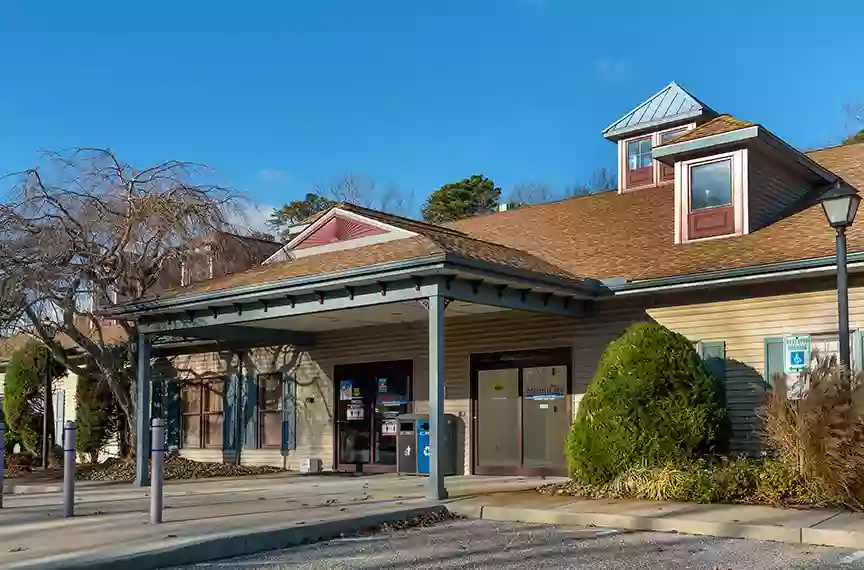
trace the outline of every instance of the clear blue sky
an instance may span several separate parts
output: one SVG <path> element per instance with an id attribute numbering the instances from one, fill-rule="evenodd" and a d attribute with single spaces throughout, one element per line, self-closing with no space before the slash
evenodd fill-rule
<path id="1" fill-rule="evenodd" d="M 843 104 L 864 104 L 864 60 L 861 47 L 864 4 L 860 1 L 731 0 L 708 3 L 695 1 L 459 0 L 350 0 L 78 2 L 44 2 L 3 2 L 0 22 L 0 173 L 33 166 L 40 149 L 56 150 L 74 146 L 107 146 L 139 166 L 170 158 L 202 162 L 215 168 L 221 181 L 244 190 L 259 204 L 278 205 L 350 171 L 415 193 L 416 206 L 439 185 L 476 173 L 488 174 L 506 191 L 516 183 L 539 182 L 559 189 L 585 179 L 595 167 L 614 165 L 614 146 L 603 139 L 599 130 L 674 79 L 714 108 L 762 124 L 795 146 L 807 148 L 834 144 L 853 127 Z"/>

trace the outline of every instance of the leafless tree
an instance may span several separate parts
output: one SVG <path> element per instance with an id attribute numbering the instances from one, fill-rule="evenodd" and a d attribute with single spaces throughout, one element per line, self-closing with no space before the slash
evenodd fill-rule
<path id="1" fill-rule="evenodd" d="M 594 194 L 608 190 L 617 189 L 617 176 L 614 169 L 604 167 L 600 167 L 592 172 L 586 181 L 572 186 L 567 189 L 568 196 L 582 196 Z"/>
<path id="2" fill-rule="evenodd" d="M 328 197 L 336 202 L 345 202 L 369 208 L 396 214 L 407 215 L 412 207 L 412 195 L 394 186 L 381 187 L 373 180 L 359 174 L 349 173 L 337 179 L 328 186 L 317 186 L 315 193 L 321 196 Z"/>
<path id="3" fill-rule="evenodd" d="M 864 142 L 864 104 L 845 104 L 844 111 L 847 118 L 847 122 L 844 131 L 852 133 L 844 139 L 842 145 Z"/>
<path id="4" fill-rule="evenodd" d="M 548 185 L 541 183 L 521 183 L 515 185 L 507 197 L 507 203 L 516 206 L 545 203 L 552 201 L 556 198 L 553 189 Z"/>
<path id="5" fill-rule="evenodd" d="M 162 270 L 177 263 L 191 243 L 229 228 L 228 219 L 236 219 L 236 195 L 222 187 L 204 182 L 207 171 L 198 165 L 172 160 L 139 170 L 107 149 L 76 149 L 60 153 L 48 153 L 44 165 L 7 177 L 12 183 L 6 202 L 0 205 L 0 291 L 4 295 L 0 309 L 0 325 L 5 336 L 24 331 L 42 340 L 71 372 L 108 383 L 126 420 L 129 434 L 134 434 L 135 402 L 134 352 L 136 333 L 134 323 L 104 321 L 98 311 L 116 301 L 142 298 L 156 290 Z M 86 356 L 86 365 L 67 357 L 69 347 Z"/>

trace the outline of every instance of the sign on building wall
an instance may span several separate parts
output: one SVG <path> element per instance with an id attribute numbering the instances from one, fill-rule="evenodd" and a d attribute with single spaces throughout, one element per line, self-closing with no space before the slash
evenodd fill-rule
<path id="1" fill-rule="evenodd" d="M 795 374 L 799 373 L 808 366 L 811 360 L 811 339 L 810 335 L 791 335 L 784 337 L 784 372 L 787 374 Z"/>

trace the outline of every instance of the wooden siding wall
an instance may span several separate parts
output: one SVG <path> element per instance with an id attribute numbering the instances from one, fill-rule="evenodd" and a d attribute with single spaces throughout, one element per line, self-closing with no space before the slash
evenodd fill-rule
<path id="1" fill-rule="evenodd" d="M 780 164 L 774 159 L 765 154 L 751 149 L 749 153 L 748 207 L 749 215 L 749 228 L 751 232 L 768 225 L 777 220 L 798 201 L 813 188 L 803 177 L 804 173 Z"/>
<path id="2" fill-rule="evenodd" d="M 802 282 L 751 287 L 744 290 L 726 292 L 723 296 L 692 298 L 689 304 L 657 306 L 648 309 L 649 316 L 654 320 L 683 334 L 693 341 L 724 341 L 726 361 L 726 399 L 732 430 L 731 450 L 752 453 L 761 451 L 761 431 L 758 410 L 765 397 L 765 338 L 795 333 L 838 333 L 836 292 L 830 279 L 807 282 Z M 850 325 L 851 329 L 864 328 L 864 282 L 856 277 L 850 289 Z"/>
<path id="3" fill-rule="evenodd" d="M 573 347 L 574 392 L 584 393 L 604 346 L 630 324 L 646 319 L 645 311 L 629 302 L 604 309 L 594 318 L 584 321 L 559 317 L 513 312 L 505 312 L 448 319 L 445 326 L 445 413 L 458 416 L 457 465 L 463 465 L 466 473 L 470 472 L 470 354 L 568 346 Z M 317 334 L 315 348 L 292 357 L 297 362 L 290 365 L 298 381 L 297 404 L 297 447 L 286 457 L 287 468 L 297 468 L 302 457 L 321 458 L 325 469 L 332 467 L 334 402 L 333 369 L 339 364 L 408 359 L 414 362 L 413 386 L 414 412 L 428 412 L 428 345 L 426 322 L 411 322 L 396 325 Z M 282 464 L 279 450 L 243 449 L 241 463 Z M 306 401 L 307 397 L 315 398 L 312 403 Z"/>
<path id="4" fill-rule="evenodd" d="M 760 435 L 757 411 L 764 397 L 764 338 L 791 333 L 836 333 L 836 295 L 830 279 L 759 285 L 710 293 L 673 294 L 611 301 L 599 304 L 590 315 L 580 320 L 512 311 L 447 319 L 445 333 L 445 412 L 459 416 L 458 462 L 470 473 L 470 354 L 569 346 L 572 350 L 574 410 L 590 382 L 605 346 L 633 322 L 655 321 L 683 334 L 693 341 L 724 341 L 726 353 L 726 395 L 733 432 L 732 451 L 754 453 L 760 451 Z M 240 455 L 243 464 L 272 464 L 297 469 L 302 458 L 320 458 L 325 469 L 332 468 L 334 399 L 333 372 L 335 365 L 373 361 L 411 359 L 414 363 L 414 412 L 428 411 L 428 367 L 426 322 L 411 323 L 317 334 L 315 348 L 301 352 L 261 350 L 252 355 L 255 366 L 247 365 L 249 374 L 283 370 L 297 380 L 297 444 L 283 459 L 280 449 L 244 449 Z M 850 319 L 852 328 L 864 327 L 864 280 L 855 277 L 850 290 Z M 189 361 L 190 366 L 214 369 L 221 362 L 212 355 L 194 355 Z M 217 450 L 183 450 L 183 455 L 196 459 L 219 461 L 222 454 Z"/>

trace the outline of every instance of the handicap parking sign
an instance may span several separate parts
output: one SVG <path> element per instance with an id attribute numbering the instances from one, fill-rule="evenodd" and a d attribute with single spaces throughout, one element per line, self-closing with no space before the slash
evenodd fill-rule
<path id="1" fill-rule="evenodd" d="M 809 364 L 811 356 L 811 342 L 810 335 L 791 335 L 784 337 L 784 372 L 787 374 L 795 374 L 800 372 Z"/>

